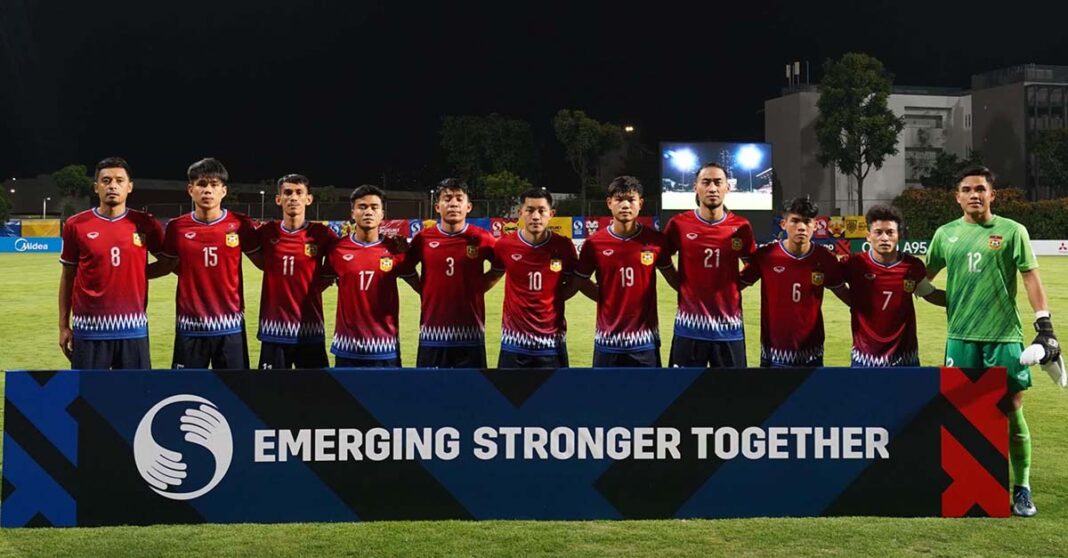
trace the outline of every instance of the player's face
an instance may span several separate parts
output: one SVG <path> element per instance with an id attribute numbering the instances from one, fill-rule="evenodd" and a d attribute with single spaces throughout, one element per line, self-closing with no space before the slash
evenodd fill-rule
<path id="1" fill-rule="evenodd" d="M 132 184 L 125 169 L 121 167 L 114 168 L 106 168 L 99 171 L 94 187 L 97 194 L 101 200 L 102 204 L 113 207 L 125 204 L 127 197 L 132 190 Z"/>
<path id="2" fill-rule="evenodd" d="M 694 189 L 697 195 L 698 203 L 713 211 L 723 205 L 725 197 L 729 188 L 726 175 L 722 169 L 714 167 L 708 167 L 701 170 L 695 181 Z"/>
<path id="3" fill-rule="evenodd" d="M 222 201 L 225 197 L 227 193 L 227 186 L 218 178 L 201 177 L 188 185 L 187 190 L 194 203 L 203 210 L 214 210 L 221 206 Z"/>
<path id="4" fill-rule="evenodd" d="M 357 199 L 353 202 L 352 211 L 352 217 L 356 225 L 362 229 L 367 230 L 373 230 L 378 228 L 384 217 L 384 210 L 382 201 L 380 197 L 375 195 L 368 195 Z"/>
<path id="5" fill-rule="evenodd" d="M 607 198 L 607 204 L 612 214 L 613 219 L 621 223 L 628 223 L 637 219 L 643 204 L 643 198 L 636 192 L 632 191 L 628 192 L 618 193 L 611 197 Z"/>
<path id="6" fill-rule="evenodd" d="M 966 214 L 974 216 L 981 216 L 987 214 L 990 210 L 991 203 L 995 196 L 993 189 L 984 176 L 967 176 L 959 183 L 956 192 L 956 200 Z"/>
<path id="7" fill-rule="evenodd" d="M 548 200 L 541 198 L 526 198 L 523 202 L 520 212 L 524 225 L 525 230 L 529 233 L 534 235 L 538 235 L 545 231 L 551 218 L 555 215 L 555 210 L 551 208 Z"/>
<path id="8" fill-rule="evenodd" d="M 472 205 L 466 194 L 461 190 L 449 190 L 447 189 L 440 192 L 435 207 L 436 210 L 444 222 L 451 224 L 458 224 L 463 222 L 468 214 L 472 210 Z"/>
<path id="9" fill-rule="evenodd" d="M 788 238 L 796 243 L 801 244 L 808 243 L 812 236 L 814 231 L 814 222 L 812 218 L 802 216 L 797 214 L 789 213 L 782 219 L 782 228 L 786 231 Z"/>
<path id="10" fill-rule="evenodd" d="M 282 208 L 285 215 L 292 217 L 304 215 L 306 209 L 313 201 L 313 196 L 308 190 L 308 185 L 284 182 L 279 189 L 275 199 L 276 204 Z"/>
<path id="11" fill-rule="evenodd" d="M 896 252 L 899 238 L 898 224 L 894 221 L 877 220 L 869 224 L 869 231 L 867 237 L 868 242 L 877 253 L 884 255 L 892 255 Z"/>

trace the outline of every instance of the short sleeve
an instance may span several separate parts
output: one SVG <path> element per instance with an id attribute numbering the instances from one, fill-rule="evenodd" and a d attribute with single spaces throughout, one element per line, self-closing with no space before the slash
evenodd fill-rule
<path id="1" fill-rule="evenodd" d="M 261 247 L 260 235 L 256 226 L 251 218 L 246 216 L 242 216 L 238 218 L 240 222 L 238 231 L 243 253 L 250 254 L 259 251 Z"/>
<path id="2" fill-rule="evenodd" d="M 503 248 L 505 244 L 501 242 L 497 242 L 493 247 L 491 251 L 493 255 L 493 258 L 491 262 L 491 270 L 504 272 L 505 270 L 503 263 L 506 259 L 507 255 L 503 253 Z"/>
<path id="3" fill-rule="evenodd" d="M 751 257 L 756 252 L 757 248 L 753 231 L 751 224 L 747 223 L 739 229 L 738 234 L 743 246 L 741 258 L 746 259 Z"/>
<path id="4" fill-rule="evenodd" d="M 164 234 L 163 228 L 159 221 L 149 214 L 147 214 L 143 230 L 146 237 L 146 246 L 148 251 L 153 254 L 158 254 L 163 250 Z"/>
<path id="5" fill-rule="evenodd" d="M 677 216 L 671 218 L 664 229 L 663 234 L 665 238 L 665 250 L 670 257 L 679 251 L 679 244 L 677 239 L 678 233 L 678 226 L 676 223 Z"/>
<path id="6" fill-rule="evenodd" d="M 754 285 L 761 277 L 761 268 L 760 270 L 761 260 L 760 253 L 758 252 L 752 255 L 741 272 L 739 278 L 741 282 L 747 285 Z"/>
<path id="7" fill-rule="evenodd" d="M 661 241 L 661 248 L 657 257 L 656 266 L 659 268 L 666 268 L 672 266 L 672 255 L 673 253 L 670 249 L 670 243 L 665 236 Z"/>
<path id="8" fill-rule="evenodd" d="M 945 268 L 946 264 L 942 237 L 943 235 L 941 227 L 935 233 L 929 246 L 926 259 L 926 268 L 929 273 L 935 273 Z"/>
<path id="9" fill-rule="evenodd" d="M 177 241 L 177 226 L 175 225 L 176 221 L 172 219 L 167 224 L 165 228 L 163 244 L 162 250 L 162 254 L 169 257 L 174 258 L 178 258 Z"/>
<path id="10" fill-rule="evenodd" d="M 1016 234 L 1013 235 L 1013 256 L 1015 264 L 1018 270 L 1022 272 L 1030 271 L 1039 267 L 1031 245 L 1028 231 L 1024 226 L 1018 225 L 1016 229 Z"/>
<path id="11" fill-rule="evenodd" d="M 578 257 L 577 263 L 575 269 L 575 274 L 584 278 L 588 278 L 592 276 L 596 268 L 596 250 L 592 243 L 588 238 L 584 243 Z"/>
<path id="12" fill-rule="evenodd" d="M 920 259 L 916 258 L 911 260 L 911 266 L 908 273 L 908 278 L 918 282 L 921 280 L 926 278 L 927 272 L 925 264 Z"/>
<path id="13" fill-rule="evenodd" d="M 61 235 L 62 239 L 62 251 L 59 259 L 62 264 L 69 265 L 77 265 L 79 261 L 80 253 L 79 247 L 77 241 L 77 237 L 76 226 L 72 224 L 69 221 L 64 224 Z"/>
<path id="14" fill-rule="evenodd" d="M 566 246 L 562 246 L 563 258 L 563 272 L 566 274 L 574 273 L 578 262 L 578 257 L 574 243 L 570 239 L 566 239 Z"/>
<path id="15" fill-rule="evenodd" d="M 827 251 L 824 257 L 825 259 L 825 266 L 824 270 L 825 276 L 825 285 L 829 288 L 837 288 L 843 285 L 845 274 L 845 265 L 838 261 L 836 257 L 832 253 L 821 246 L 817 246 L 816 249 Z"/>
<path id="16" fill-rule="evenodd" d="M 421 232 L 413 237 L 408 249 L 403 255 L 403 259 L 400 266 L 397 267 L 397 275 L 401 277 L 408 277 L 416 275 L 416 266 L 421 259 L 423 235 Z"/>
<path id="17" fill-rule="evenodd" d="M 491 267 L 495 269 L 497 268 L 495 253 L 495 247 L 498 240 L 487 231 L 483 231 L 481 235 L 480 245 L 482 246 L 483 258 L 490 263 Z"/>

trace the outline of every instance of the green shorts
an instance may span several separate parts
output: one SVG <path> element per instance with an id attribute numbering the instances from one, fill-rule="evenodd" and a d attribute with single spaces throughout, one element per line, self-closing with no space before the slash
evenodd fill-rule
<path id="1" fill-rule="evenodd" d="M 1030 368 L 1019 363 L 1020 356 L 1024 346 L 1017 342 L 1002 343 L 992 342 L 967 341 L 954 339 L 947 339 L 945 358 L 946 366 L 961 368 L 985 368 L 1002 366 L 1007 369 L 1008 393 L 1014 393 L 1028 389 L 1032 384 Z"/>

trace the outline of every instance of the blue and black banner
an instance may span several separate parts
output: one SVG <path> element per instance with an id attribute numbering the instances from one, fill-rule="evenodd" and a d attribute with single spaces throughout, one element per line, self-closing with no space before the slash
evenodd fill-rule
<path id="1" fill-rule="evenodd" d="M 608 519 L 782 516 L 1008 516 L 1008 422 L 997 405 L 1006 395 L 1005 369 L 973 370 L 927 368 L 867 370 L 825 368 L 780 370 L 622 369 L 498 370 L 8 372 L 6 383 L 1 526 L 91 526 L 133 524 L 474 519 Z"/>

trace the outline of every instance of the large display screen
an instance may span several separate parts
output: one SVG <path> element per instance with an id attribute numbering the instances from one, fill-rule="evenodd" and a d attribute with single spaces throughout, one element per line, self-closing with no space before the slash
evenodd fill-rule
<path id="1" fill-rule="evenodd" d="M 766 143 L 708 142 L 665 142 L 660 144 L 661 162 L 662 206 L 664 210 L 681 210 L 695 208 L 694 182 L 697 172 L 706 163 L 717 163 L 727 169 L 727 176 L 730 189 L 726 199 L 726 206 L 731 209 L 744 210 L 772 210 L 773 165 L 771 145 Z"/>

